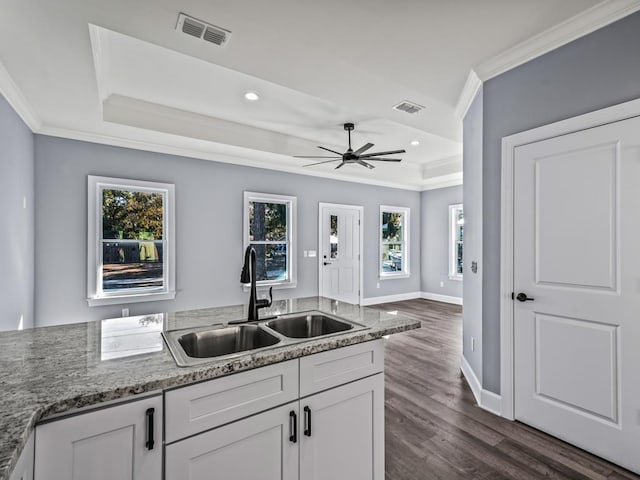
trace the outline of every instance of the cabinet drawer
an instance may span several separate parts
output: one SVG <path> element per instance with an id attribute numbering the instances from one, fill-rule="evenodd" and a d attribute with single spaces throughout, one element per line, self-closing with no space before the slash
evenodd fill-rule
<path id="1" fill-rule="evenodd" d="M 306 357 L 300 358 L 300 396 L 302 397 L 362 378 L 380 372 L 384 371 L 384 341 L 380 339 L 351 346 L 328 351 Z"/>
<path id="2" fill-rule="evenodd" d="M 298 359 L 284 362 L 169 391 L 165 393 L 165 422 L 166 442 L 171 442 L 225 424 L 270 408 L 298 399 Z"/>

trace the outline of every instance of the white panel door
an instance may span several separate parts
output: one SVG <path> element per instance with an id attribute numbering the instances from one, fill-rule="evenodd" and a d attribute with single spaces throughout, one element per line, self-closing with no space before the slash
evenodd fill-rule
<path id="1" fill-rule="evenodd" d="M 515 417 L 520 420 L 630 469 L 640 473 L 640 117 L 518 147 L 515 152 L 514 241 L 514 288 L 516 297 L 514 301 Z"/>
<path id="2" fill-rule="evenodd" d="M 384 480 L 384 375 L 380 373 L 370 377 L 336 388 L 300 400 L 301 425 L 300 458 L 300 480 Z"/>
<path id="3" fill-rule="evenodd" d="M 165 452 L 165 479 L 170 480 L 209 480 L 213 479 L 232 480 L 298 480 L 298 402 L 294 402 L 189 438 L 167 446 Z"/>
<path id="4" fill-rule="evenodd" d="M 320 204 L 320 220 L 320 296 L 326 297 L 354 304 L 359 304 L 360 276 L 360 208 L 354 207 Z"/>
<path id="5" fill-rule="evenodd" d="M 84 480 L 161 480 L 162 471 L 162 395 L 81 414 L 37 426 L 36 431 L 35 480 L 59 480 L 63 479 Z M 149 429 L 153 424 L 153 432 Z M 153 445 L 148 443 L 153 439 Z"/>

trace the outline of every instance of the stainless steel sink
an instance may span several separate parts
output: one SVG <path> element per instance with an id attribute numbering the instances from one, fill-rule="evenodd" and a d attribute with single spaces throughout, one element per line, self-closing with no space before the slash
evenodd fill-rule
<path id="1" fill-rule="evenodd" d="M 268 321 L 265 325 L 269 328 L 289 338 L 312 338 L 346 331 L 354 328 L 353 324 L 319 312 L 308 312 L 303 314 L 296 314 L 279 317 L 278 319 Z"/>
<path id="2" fill-rule="evenodd" d="M 181 366 L 201 363 L 189 359 L 210 359 L 218 357 L 229 356 L 249 351 L 255 351 L 275 345 L 282 340 L 257 325 L 239 325 L 241 326 L 209 327 L 192 330 L 187 333 L 180 331 L 162 332 L 177 363 Z"/>
<path id="3" fill-rule="evenodd" d="M 178 366 L 191 366 L 218 360 L 236 357 L 241 355 L 304 342 L 314 338 L 363 330 L 368 327 L 319 311 L 309 311 L 278 316 L 276 319 L 257 323 L 234 325 L 220 325 L 179 330 L 162 331 L 162 334 Z"/>

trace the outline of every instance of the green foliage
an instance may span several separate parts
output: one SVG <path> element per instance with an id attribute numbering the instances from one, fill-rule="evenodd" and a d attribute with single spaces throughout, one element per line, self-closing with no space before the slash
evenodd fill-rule
<path id="1" fill-rule="evenodd" d="M 382 224 L 382 237 L 384 242 L 398 242 L 402 241 L 402 229 L 403 213 L 383 212 L 382 217 L 383 217 Z"/>
<path id="2" fill-rule="evenodd" d="M 103 221 L 103 235 L 105 239 L 112 238 L 140 240 L 163 240 L 163 194 L 155 193 L 123 190 L 105 189 L 103 193 L 102 205 Z"/>
<path id="3" fill-rule="evenodd" d="M 287 206 L 284 204 L 276 203 L 250 202 L 249 206 L 250 222 L 250 240 L 255 241 L 286 241 L 287 235 Z"/>

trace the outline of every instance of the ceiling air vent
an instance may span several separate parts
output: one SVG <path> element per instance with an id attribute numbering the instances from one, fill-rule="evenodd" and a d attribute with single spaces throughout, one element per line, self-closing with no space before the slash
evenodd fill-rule
<path id="1" fill-rule="evenodd" d="M 231 32 L 227 30 L 188 16 L 182 13 L 181 13 L 178 18 L 176 29 L 186 34 L 220 46 L 224 46 L 231 36 Z"/>
<path id="2" fill-rule="evenodd" d="M 421 105 L 405 100 L 396 105 L 392 108 L 407 113 L 411 114 L 415 114 L 424 109 L 425 107 Z"/>

